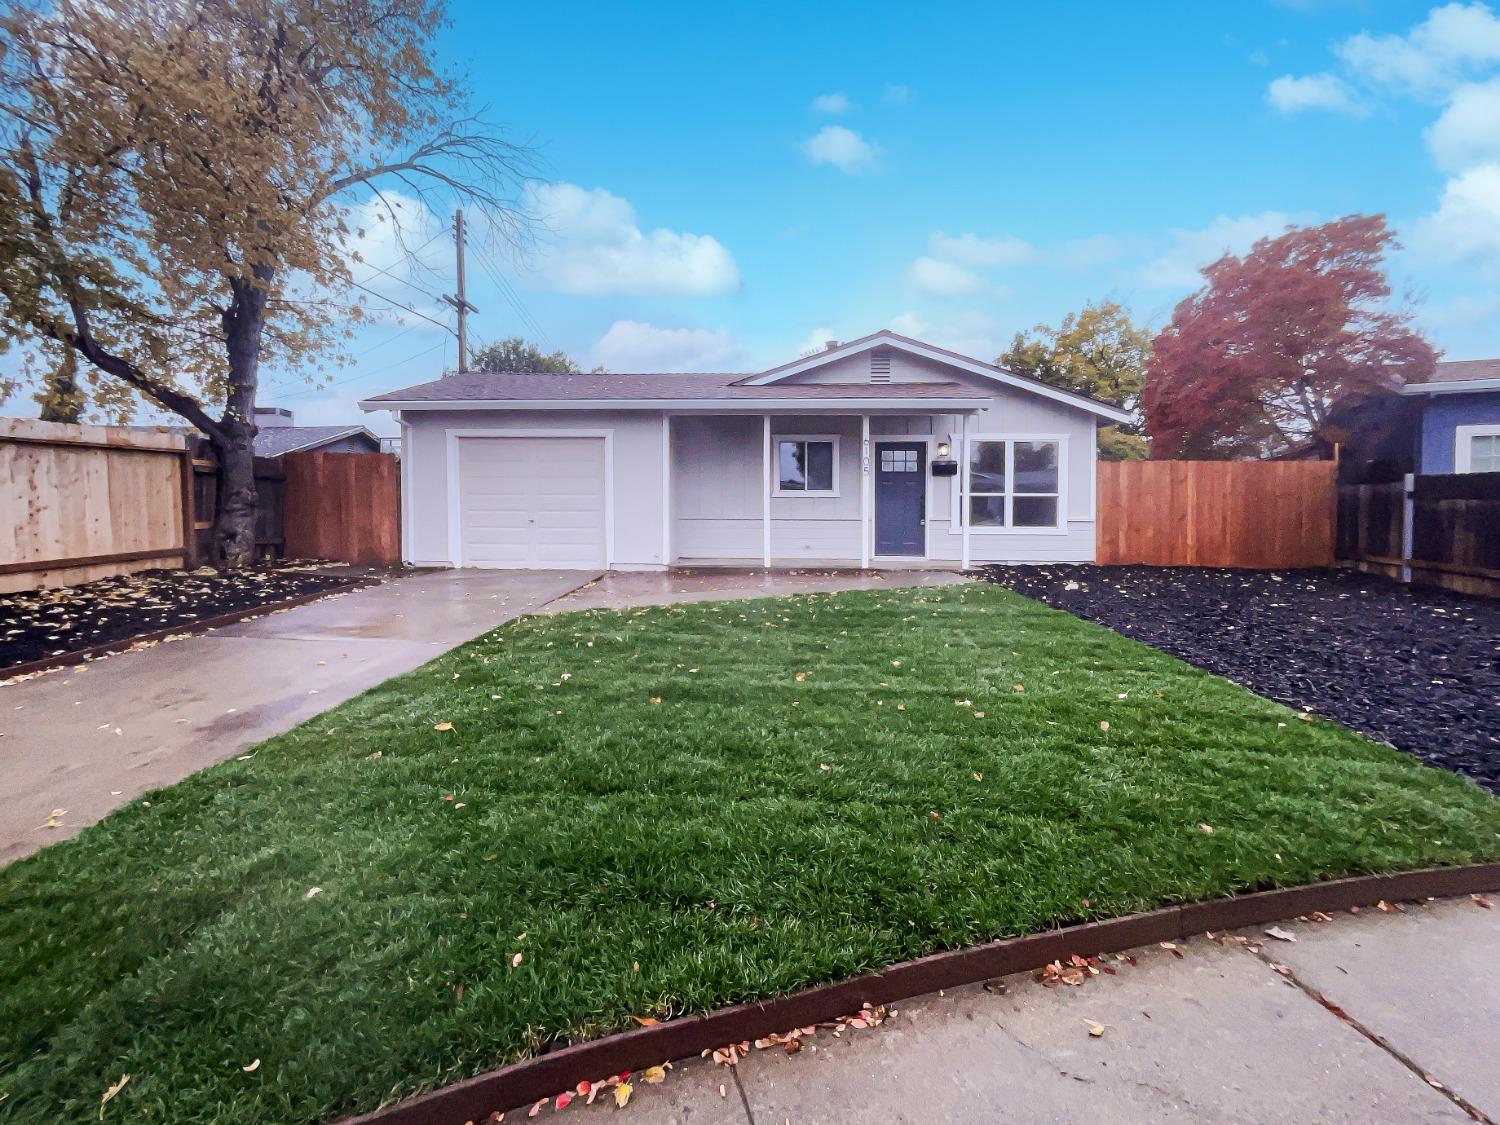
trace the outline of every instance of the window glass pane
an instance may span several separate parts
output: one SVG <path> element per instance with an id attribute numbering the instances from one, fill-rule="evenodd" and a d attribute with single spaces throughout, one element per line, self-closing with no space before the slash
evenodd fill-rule
<path id="1" fill-rule="evenodd" d="M 971 496 L 970 501 L 970 518 L 972 526 L 1004 526 L 1005 500 L 1003 496 Z"/>
<path id="2" fill-rule="evenodd" d="M 1471 438 L 1470 457 L 1470 469 L 1474 472 L 1491 472 L 1500 471 L 1500 435 L 1478 435 Z"/>
<path id="3" fill-rule="evenodd" d="M 997 441 L 975 441 L 970 445 L 970 490 L 975 493 L 994 492 L 1003 492 L 1005 488 L 1005 443 Z"/>
<path id="4" fill-rule="evenodd" d="M 778 446 L 779 486 L 781 490 L 806 490 L 805 443 L 791 441 L 781 441 Z"/>
<path id="5" fill-rule="evenodd" d="M 1015 492 L 1019 494 L 1030 493 L 1056 493 L 1058 489 L 1058 448 L 1055 442 L 1015 442 L 1014 449 Z M 1017 523 L 1021 522 L 1017 513 Z"/>
<path id="6" fill-rule="evenodd" d="M 833 443 L 824 441 L 805 442 L 806 456 L 807 490 L 831 491 L 833 487 Z"/>
<path id="7" fill-rule="evenodd" d="M 1058 501 L 1056 497 L 1025 496 L 1015 496 L 1013 503 L 1014 527 L 1055 527 L 1057 523 L 1057 509 Z"/>

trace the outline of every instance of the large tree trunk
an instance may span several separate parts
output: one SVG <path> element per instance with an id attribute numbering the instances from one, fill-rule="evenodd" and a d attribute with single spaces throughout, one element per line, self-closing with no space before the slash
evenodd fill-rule
<path id="1" fill-rule="evenodd" d="M 231 308 L 223 316 L 228 356 L 228 391 L 225 414 L 219 424 L 220 435 L 214 442 L 220 465 L 215 523 L 213 534 L 217 564 L 227 570 L 251 566 L 255 560 L 255 527 L 258 499 L 254 475 L 253 441 L 257 429 L 254 418 L 261 336 L 263 332 L 269 273 L 262 277 L 258 270 L 256 282 L 238 281 L 232 283 L 234 297 Z"/>

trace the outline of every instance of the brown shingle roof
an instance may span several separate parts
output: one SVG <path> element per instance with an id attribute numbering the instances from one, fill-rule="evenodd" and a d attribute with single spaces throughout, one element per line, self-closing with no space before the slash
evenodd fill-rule
<path id="1" fill-rule="evenodd" d="M 1500 358 L 1484 359 L 1439 362 L 1436 366 L 1436 370 L 1430 382 L 1450 382 L 1500 378 Z"/>
<path id="2" fill-rule="evenodd" d="M 984 392 L 955 383 L 851 384 L 774 384 L 762 386 L 737 385 L 744 373 L 623 374 L 473 373 L 454 374 L 430 382 L 372 397 L 369 402 L 669 400 L 686 399 L 745 401 L 788 399 L 985 399 Z"/>

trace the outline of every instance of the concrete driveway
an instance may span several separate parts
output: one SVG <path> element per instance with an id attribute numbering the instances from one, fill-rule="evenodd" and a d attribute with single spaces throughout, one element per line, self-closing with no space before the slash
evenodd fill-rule
<path id="1" fill-rule="evenodd" d="M 0 687 L 0 865 L 74 834 L 131 799 L 228 758 L 454 646 L 550 602 L 599 576 L 595 572 L 462 571 L 409 574 L 370 588 L 247 621 L 210 632 Z M 60 809 L 56 827 L 46 827 L 50 814 Z"/>

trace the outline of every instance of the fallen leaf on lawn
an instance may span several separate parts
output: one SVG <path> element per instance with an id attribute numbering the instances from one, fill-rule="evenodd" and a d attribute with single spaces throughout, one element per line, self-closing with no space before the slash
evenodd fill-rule
<path id="1" fill-rule="evenodd" d="M 1085 1018 L 1083 1021 L 1088 1027 L 1090 1037 L 1099 1038 L 1103 1036 L 1107 1026 L 1092 1019 Z"/>
<path id="2" fill-rule="evenodd" d="M 105 1105 L 121 1092 L 130 1079 L 129 1073 L 123 1075 L 116 1083 L 107 1088 L 101 1097 L 100 1108 L 100 1119 L 103 1119 Z"/>
<path id="3" fill-rule="evenodd" d="M 1110 725 L 1108 721 L 1101 721 L 1098 728 L 1103 732 L 1107 733 L 1110 729 Z"/>
<path id="4" fill-rule="evenodd" d="M 257 1058 L 250 1063 L 240 1068 L 247 1073 L 251 1073 L 257 1070 L 261 1064 L 261 1060 Z"/>
<path id="5" fill-rule="evenodd" d="M 1295 934 L 1279 926 L 1274 926 L 1263 931 L 1269 936 L 1279 941 L 1294 942 L 1297 940 Z"/>
<path id="6" fill-rule="evenodd" d="M 1311 713 L 1305 712 L 1296 712 L 1296 718 L 1302 721 L 1310 722 L 1313 717 Z"/>
<path id="7" fill-rule="evenodd" d="M 1210 825 L 1206 823 L 1201 823 L 1197 826 L 1199 831 L 1207 835 L 1212 835 L 1214 832 L 1214 828 Z"/>
<path id="8" fill-rule="evenodd" d="M 666 1074 L 664 1068 L 660 1066 L 652 1066 L 643 1071 L 641 1080 L 648 1084 L 659 1084 L 665 1081 Z"/>
<path id="9" fill-rule="evenodd" d="M 1018 683 L 1013 685 L 1012 692 L 1024 693 L 1025 689 L 1024 685 Z"/>
<path id="10" fill-rule="evenodd" d="M 511 962 L 511 967 L 514 968 L 518 967 L 522 963 L 523 957 L 523 953 L 518 952 L 513 955 Z"/>
<path id="11" fill-rule="evenodd" d="M 617 1107 L 622 1108 L 627 1105 L 633 1092 L 633 1087 L 627 1082 L 622 1082 L 614 1088 L 614 1096 Z"/>
<path id="12" fill-rule="evenodd" d="M 804 682 L 807 678 L 807 672 L 797 672 L 794 677 L 795 682 Z"/>
<path id="13" fill-rule="evenodd" d="M 659 704 L 662 702 L 662 698 L 659 696 L 651 696 L 649 700 L 652 705 Z"/>
<path id="14" fill-rule="evenodd" d="M 435 724 L 433 729 L 437 731 L 448 731 L 453 729 L 453 724 L 448 721 L 443 721 Z"/>
<path id="15" fill-rule="evenodd" d="M 658 1025 L 660 1021 L 656 1018 L 650 1017 L 632 1016 L 632 1018 L 640 1027 L 649 1027 Z"/>
<path id="16" fill-rule="evenodd" d="M 976 771 L 972 774 L 974 781 L 978 782 L 982 782 L 983 778 L 983 773 Z"/>
<path id="17" fill-rule="evenodd" d="M 304 901 L 310 900 L 318 895 L 322 893 L 322 888 L 318 886 L 313 886 L 304 895 Z"/>

